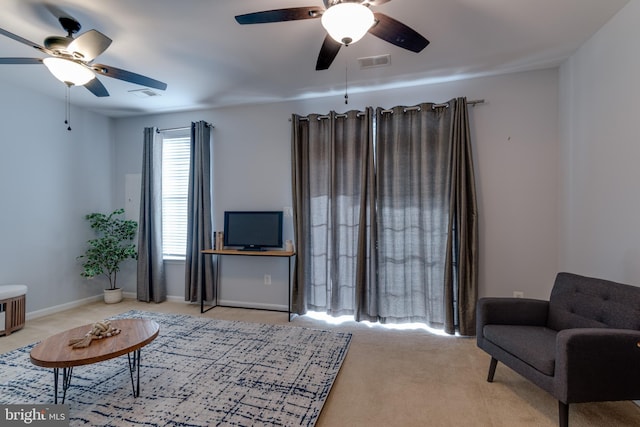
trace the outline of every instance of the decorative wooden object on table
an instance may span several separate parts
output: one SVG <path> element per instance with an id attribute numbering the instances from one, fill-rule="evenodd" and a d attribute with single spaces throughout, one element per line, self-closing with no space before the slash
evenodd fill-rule
<path id="1" fill-rule="evenodd" d="M 75 349 L 84 348 L 90 345 L 92 341 L 111 337 L 120 333 L 121 330 L 112 326 L 109 320 L 102 320 L 104 321 L 97 322 L 93 324 L 91 331 L 87 332 L 83 337 L 70 339 L 68 345 Z"/>

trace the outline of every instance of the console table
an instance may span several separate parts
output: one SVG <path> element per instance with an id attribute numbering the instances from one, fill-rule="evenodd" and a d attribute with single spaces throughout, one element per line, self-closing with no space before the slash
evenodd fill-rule
<path id="1" fill-rule="evenodd" d="M 275 250 L 261 251 L 254 251 L 227 249 L 218 250 L 210 249 L 206 249 L 201 252 L 206 255 L 216 255 L 216 281 L 215 285 L 216 289 L 215 296 L 215 305 L 204 310 L 204 294 L 205 296 L 204 283 L 201 292 L 200 298 L 201 306 L 201 313 L 208 311 L 219 305 L 218 303 L 219 299 L 220 267 L 220 258 L 223 256 L 251 256 L 288 258 L 288 320 L 291 320 L 291 301 L 292 261 L 296 254 L 294 251 Z"/>

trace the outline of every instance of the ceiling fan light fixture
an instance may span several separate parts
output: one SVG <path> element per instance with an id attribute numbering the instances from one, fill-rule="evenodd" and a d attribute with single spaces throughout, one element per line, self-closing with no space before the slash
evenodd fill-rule
<path id="1" fill-rule="evenodd" d="M 342 44 L 347 45 L 357 42 L 364 36 L 374 23 L 374 17 L 373 13 L 368 7 L 358 3 L 347 2 L 333 5 L 326 10 L 322 16 L 321 21 L 322 25 L 333 39 Z"/>
<path id="2" fill-rule="evenodd" d="M 68 85 L 83 86 L 93 79 L 95 76 L 94 72 L 80 64 L 76 62 L 62 58 L 51 57 L 43 59 L 43 62 L 52 74 L 60 81 Z"/>

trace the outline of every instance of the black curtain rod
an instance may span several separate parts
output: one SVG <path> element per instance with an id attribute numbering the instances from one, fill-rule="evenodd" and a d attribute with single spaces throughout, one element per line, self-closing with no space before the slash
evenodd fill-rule
<path id="1" fill-rule="evenodd" d="M 484 103 L 486 101 L 483 99 L 467 101 L 467 105 L 475 106 L 475 105 Z M 411 107 L 405 107 L 403 112 L 412 111 L 419 111 L 421 107 L 417 106 Z M 433 104 L 432 108 L 448 107 L 448 104 L 444 103 L 442 104 Z M 345 118 L 348 116 L 345 114 L 336 114 L 335 118 Z M 323 119 L 327 119 L 331 116 L 325 115 L 321 116 L 317 116 L 318 120 Z M 394 112 L 392 110 L 383 110 L 380 112 L 384 114 Z M 307 121 L 309 117 L 301 117 L 300 120 L 303 121 Z M 359 117 L 364 115 L 366 113 L 358 113 L 357 116 Z M 291 118 L 288 119 L 291 121 Z"/>
<path id="2" fill-rule="evenodd" d="M 166 132 L 178 131 L 189 130 L 191 129 L 191 126 L 186 126 L 184 127 L 169 128 L 161 129 L 157 129 L 156 131 L 157 133 Z M 215 128 L 214 127 L 211 123 L 206 123 L 207 126 L 211 128 Z"/>
<path id="3" fill-rule="evenodd" d="M 475 100 L 467 101 L 467 105 L 475 106 L 475 105 L 484 103 L 486 101 L 483 99 L 478 99 L 480 100 Z M 420 106 L 414 106 L 412 107 L 408 107 L 404 108 L 404 112 L 411 111 L 420 111 Z M 444 108 L 442 107 L 448 108 L 448 103 L 443 103 L 441 104 L 433 104 L 431 108 L 433 109 L 438 108 Z M 388 109 L 390 110 L 382 110 L 381 113 L 384 114 L 389 113 L 393 113 L 393 110 Z"/>

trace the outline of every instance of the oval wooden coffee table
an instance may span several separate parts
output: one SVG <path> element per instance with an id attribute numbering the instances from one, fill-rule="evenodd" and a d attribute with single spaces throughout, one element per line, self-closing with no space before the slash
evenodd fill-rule
<path id="1" fill-rule="evenodd" d="M 63 368 L 63 390 L 62 403 L 64 403 L 66 393 L 71 381 L 73 367 L 77 366 L 93 364 L 127 354 L 130 374 L 134 397 L 138 397 L 140 389 L 140 360 L 141 348 L 153 341 L 159 335 L 159 326 L 155 321 L 147 319 L 119 319 L 110 321 L 113 328 L 117 328 L 121 330 L 119 334 L 111 337 L 95 340 L 86 348 L 74 349 L 68 345 L 69 339 L 81 338 L 92 329 L 93 324 L 77 327 L 52 336 L 39 343 L 30 351 L 30 360 L 35 365 L 47 368 L 54 368 L 54 403 L 57 404 L 58 398 L 58 385 L 59 369 Z M 137 370 L 137 384 L 134 383 L 134 374 Z"/>

